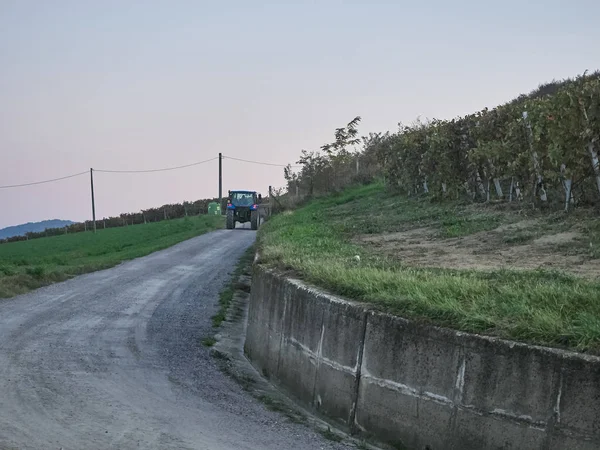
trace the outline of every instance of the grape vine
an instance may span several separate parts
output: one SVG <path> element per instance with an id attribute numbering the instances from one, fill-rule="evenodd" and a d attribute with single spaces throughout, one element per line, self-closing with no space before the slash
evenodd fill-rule
<path id="1" fill-rule="evenodd" d="M 409 195 L 422 194 L 449 198 L 467 197 L 475 201 L 526 201 L 535 204 L 557 204 L 567 209 L 576 204 L 600 204 L 600 71 L 560 82 L 549 83 L 508 103 L 451 120 L 418 121 L 410 125 L 400 124 L 397 133 L 372 134 L 362 139 L 362 151 L 356 154 L 346 151 L 343 128 L 336 130 L 336 138 L 343 151 L 331 153 L 331 144 L 322 147 L 325 153 L 305 152 L 299 162 L 303 168 L 299 173 L 285 172 L 289 187 L 310 185 L 310 193 L 323 192 L 340 187 L 339 174 L 346 176 L 346 185 L 355 178 L 352 166 L 355 159 L 369 161 L 369 177 L 383 176 L 390 188 L 405 192 Z M 352 142 L 356 145 L 356 126 L 359 121 L 352 121 Z"/>

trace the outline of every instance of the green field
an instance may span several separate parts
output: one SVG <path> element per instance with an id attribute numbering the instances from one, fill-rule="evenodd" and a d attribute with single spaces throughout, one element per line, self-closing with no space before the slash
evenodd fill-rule
<path id="1" fill-rule="evenodd" d="M 370 303 L 383 310 L 409 318 L 471 332 L 481 333 L 523 341 L 596 353 L 600 351 L 600 286 L 598 282 L 600 235 L 600 223 L 592 211 L 580 211 L 570 215 L 558 214 L 545 216 L 538 212 L 498 205 L 463 205 L 455 203 L 433 203 L 427 199 L 413 200 L 386 192 L 381 184 L 349 189 L 341 194 L 316 200 L 297 210 L 276 216 L 260 229 L 258 245 L 262 263 L 288 271 L 340 295 Z"/>
<path id="2" fill-rule="evenodd" d="M 95 234 L 88 232 L 9 243 L 0 245 L 0 298 L 5 298 L 24 293 L 51 283 L 65 280 L 76 275 L 111 267 L 123 261 L 146 255 L 198 235 L 224 227 L 223 217 L 207 216 L 195 216 L 185 218 L 146 224 L 100 230 Z"/>

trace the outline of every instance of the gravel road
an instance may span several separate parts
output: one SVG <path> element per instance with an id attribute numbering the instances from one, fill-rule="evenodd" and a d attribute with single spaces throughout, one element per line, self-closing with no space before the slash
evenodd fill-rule
<path id="1" fill-rule="evenodd" d="M 255 240 L 255 232 L 248 230 L 221 230 L 186 241 L 170 248 L 107 270 L 85 275 L 8 300 L 0 301 L 0 449 L 208 449 L 213 450 L 238 449 L 340 449 L 348 447 L 327 440 L 307 426 L 291 423 L 278 413 L 269 411 L 218 370 L 214 362 L 200 342 L 203 337 L 213 334 L 210 318 L 217 310 L 218 295 L 243 252 Z"/>

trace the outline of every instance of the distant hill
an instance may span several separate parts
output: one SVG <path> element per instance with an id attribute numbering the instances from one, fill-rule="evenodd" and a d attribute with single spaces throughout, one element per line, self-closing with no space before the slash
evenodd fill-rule
<path id="1" fill-rule="evenodd" d="M 28 232 L 40 232 L 50 228 L 60 228 L 76 223 L 71 221 L 54 219 L 55 220 L 47 220 L 39 222 L 23 224 L 0 229 L 0 239 L 3 239 L 15 236 L 20 236 L 24 235 Z"/>

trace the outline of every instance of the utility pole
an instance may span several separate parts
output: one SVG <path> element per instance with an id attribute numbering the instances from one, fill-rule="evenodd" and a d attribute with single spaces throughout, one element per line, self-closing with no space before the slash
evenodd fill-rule
<path id="1" fill-rule="evenodd" d="M 92 212 L 93 214 L 93 230 L 95 234 L 96 232 L 96 219 L 95 206 L 94 189 L 93 172 L 93 168 L 90 168 L 91 189 Z"/>
<path id="2" fill-rule="evenodd" d="M 219 184 L 218 193 L 219 201 L 219 205 L 223 213 L 224 207 L 223 209 L 222 194 L 222 162 L 223 156 L 222 158 L 222 153 L 219 153 Z"/>

